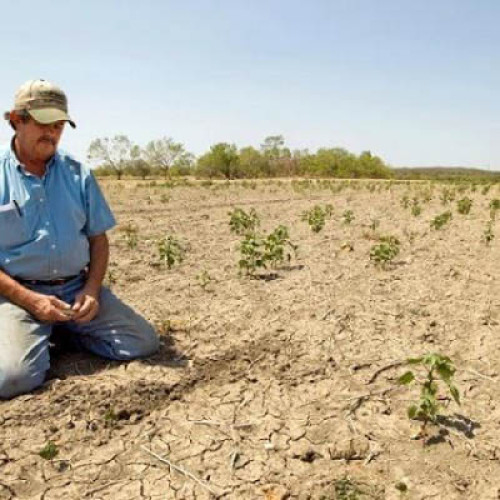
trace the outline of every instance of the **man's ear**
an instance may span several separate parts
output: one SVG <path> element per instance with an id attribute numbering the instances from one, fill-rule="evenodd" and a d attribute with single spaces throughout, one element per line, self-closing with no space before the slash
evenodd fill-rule
<path id="1" fill-rule="evenodd" d="M 16 124 L 20 122 L 22 120 L 20 115 L 15 111 L 11 111 L 9 114 L 9 121 Z"/>

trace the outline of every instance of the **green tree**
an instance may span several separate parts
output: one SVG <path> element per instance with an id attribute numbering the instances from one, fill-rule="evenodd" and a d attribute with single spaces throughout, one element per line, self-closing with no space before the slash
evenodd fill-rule
<path id="1" fill-rule="evenodd" d="M 244 177 L 249 178 L 264 177 L 269 176 L 270 172 L 268 159 L 258 150 L 250 146 L 242 148 L 239 152 L 239 170 Z"/>
<path id="2" fill-rule="evenodd" d="M 116 174 L 119 181 L 132 160 L 132 153 L 134 145 L 126 135 L 117 135 L 111 138 L 106 137 L 94 139 L 91 143 L 88 150 L 88 158 L 90 161 L 99 162 L 104 169 L 111 170 Z"/>
<path id="3" fill-rule="evenodd" d="M 153 169 L 157 169 L 161 171 L 165 178 L 169 177 L 173 168 L 175 167 L 180 168 L 192 164 L 192 155 L 185 150 L 183 144 L 174 142 L 172 138 L 165 137 L 160 139 L 151 141 L 148 143 L 144 149 L 144 158 L 146 162 L 150 164 Z"/>
<path id="4" fill-rule="evenodd" d="M 138 145 L 134 145 L 131 150 L 131 158 L 128 166 L 126 170 L 130 175 L 135 176 L 139 176 L 144 181 L 151 172 L 151 168 L 150 164 L 145 161 L 143 157 L 143 152 Z"/>
<path id="5" fill-rule="evenodd" d="M 278 176 L 283 175 L 290 176 L 293 163 L 291 161 L 292 156 L 289 148 L 285 147 L 285 138 L 281 135 L 267 136 L 261 146 L 261 151 L 264 156 L 269 161 L 269 176 Z"/>
<path id="6" fill-rule="evenodd" d="M 234 179 L 239 177 L 241 173 L 239 169 L 239 157 L 237 149 L 234 144 L 222 143 L 212 145 L 209 152 L 203 155 L 198 159 L 196 171 L 197 175 L 201 177 Z"/>
<path id="7" fill-rule="evenodd" d="M 311 175 L 329 177 L 350 177 L 352 174 L 353 168 L 356 161 L 355 155 L 342 148 L 320 148 L 310 162 L 310 166 L 311 170 L 307 173 Z"/>
<path id="8" fill-rule="evenodd" d="M 269 136 L 265 138 L 263 144 L 261 144 L 261 150 L 264 154 L 266 156 L 271 159 L 278 159 L 282 156 L 284 148 L 285 142 L 283 135 L 277 135 L 275 136 Z"/>
<path id="9" fill-rule="evenodd" d="M 379 157 L 372 155 L 370 151 L 362 152 L 357 161 L 357 167 L 356 171 L 358 177 L 373 178 L 388 178 L 392 177 L 391 171 L 384 163 Z"/>

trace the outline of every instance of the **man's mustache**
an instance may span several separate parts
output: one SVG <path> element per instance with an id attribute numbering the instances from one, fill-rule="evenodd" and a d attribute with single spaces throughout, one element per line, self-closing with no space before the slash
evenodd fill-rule
<path id="1" fill-rule="evenodd" d="M 56 143 L 55 140 L 50 137 L 44 136 L 40 138 L 39 141 L 47 141 L 51 143 L 53 145 L 57 144 Z"/>

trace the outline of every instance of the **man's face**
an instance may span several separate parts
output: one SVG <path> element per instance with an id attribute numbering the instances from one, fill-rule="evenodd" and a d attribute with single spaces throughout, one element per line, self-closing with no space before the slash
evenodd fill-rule
<path id="1" fill-rule="evenodd" d="M 16 116 L 12 120 L 16 128 L 16 140 L 19 147 L 24 158 L 34 161 L 48 161 L 55 153 L 63 132 L 65 123 L 64 121 L 60 121 L 45 125 L 39 123 L 30 117 L 27 121 L 23 121 L 20 117 Z"/>

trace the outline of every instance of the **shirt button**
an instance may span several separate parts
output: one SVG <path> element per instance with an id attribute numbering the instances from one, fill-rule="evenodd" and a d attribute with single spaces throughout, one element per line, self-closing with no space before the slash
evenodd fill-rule
<path id="1" fill-rule="evenodd" d="M 50 222 L 48 221 L 44 224 L 47 226 L 51 225 L 50 224 Z"/>
<path id="2" fill-rule="evenodd" d="M 56 249 L 56 245 L 54 244 L 52 244 L 51 247 L 51 249 Z"/>
<path id="3" fill-rule="evenodd" d="M 55 269 L 53 270 L 53 274 L 57 274 L 58 271 Z"/>
<path id="4" fill-rule="evenodd" d="M 42 203 L 45 201 L 44 198 L 40 198 L 39 202 L 40 201 Z"/>

